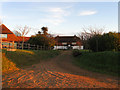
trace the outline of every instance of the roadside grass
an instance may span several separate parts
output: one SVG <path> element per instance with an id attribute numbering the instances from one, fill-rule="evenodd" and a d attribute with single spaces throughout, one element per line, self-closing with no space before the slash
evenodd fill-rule
<path id="1" fill-rule="evenodd" d="M 104 74 L 108 74 L 114 76 L 120 76 L 118 73 L 119 71 L 120 66 L 119 65 L 119 58 L 120 52 L 107 51 L 101 52 L 91 52 L 79 51 L 82 52 L 82 55 L 76 56 L 78 57 L 73 57 L 73 61 L 74 59 L 73 63 L 77 65 L 82 68 L 95 72 L 103 73 Z"/>
<path id="2" fill-rule="evenodd" d="M 5 56 L 5 53 L 2 53 L 2 72 L 5 72 L 18 70 L 19 70 L 18 66 L 17 68 L 15 63 L 14 63 Z"/>
<path id="3" fill-rule="evenodd" d="M 6 51 L 5 49 L 3 50 L 2 51 L 2 71 L 4 72 L 12 70 L 17 70 L 21 68 L 26 68 L 24 67 L 29 66 L 35 64 L 36 64 L 44 60 L 47 60 L 56 56 L 60 54 L 60 51 L 54 50 L 43 50 L 45 51 L 41 50 L 43 51 L 37 50 L 17 50 L 13 52 L 11 51 Z"/>

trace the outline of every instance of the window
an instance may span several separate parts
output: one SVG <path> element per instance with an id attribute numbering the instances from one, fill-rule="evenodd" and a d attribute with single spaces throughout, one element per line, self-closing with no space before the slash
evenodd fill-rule
<path id="1" fill-rule="evenodd" d="M 7 38 L 7 34 L 0 34 L 0 37 L 4 38 L 2 39 Z"/>
<path id="2" fill-rule="evenodd" d="M 72 45 L 75 45 L 76 43 L 77 42 L 72 42 Z"/>
<path id="3" fill-rule="evenodd" d="M 67 43 L 65 42 L 63 42 L 62 45 L 67 45 Z"/>

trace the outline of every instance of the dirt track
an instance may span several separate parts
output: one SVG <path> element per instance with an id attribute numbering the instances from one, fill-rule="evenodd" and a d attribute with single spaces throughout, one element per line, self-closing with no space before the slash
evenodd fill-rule
<path id="1" fill-rule="evenodd" d="M 32 66 L 25 69 L 22 69 L 18 71 L 15 71 L 15 72 L 8 75 L 7 74 L 3 74 L 3 79 L 2 85 L 3 83 L 3 88 L 39 88 L 61 88 L 59 87 L 66 88 L 102 88 L 117 88 L 118 86 L 118 79 L 117 77 L 113 77 L 97 73 L 95 73 L 85 70 L 78 68 L 80 67 L 75 66 L 71 63 L 72 61 L 71 52 L 69 51 L 65 51 L 60 55 L 50 60 L 41 62 L 41 63 L 33 65 Z"/>

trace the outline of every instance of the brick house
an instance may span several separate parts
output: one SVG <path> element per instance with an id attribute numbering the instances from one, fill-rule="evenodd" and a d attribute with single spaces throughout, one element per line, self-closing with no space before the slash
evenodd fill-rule
<path id="1" fill-rule="evenodd" d="M 6 47 L 13 48 L 11 47 L 16 48 L 17 48 L 17 44 L 18 44 L 22 43 L 23 39 L 21 36 L 17 36 L 11 31 L 3 24 L 1 25 L 0 26 L 0 37 L 2 37 L 2 48 L 8 48 Z M 24 42 L 26 43 L 30 38 L 31 37 L 24 37 Z"/>
<path id="2" fill-rule="evenodd" d="M 75 35 L 73 36 L 56 36 L 55 39 L 56 43 L 54 49 L 83 49 L 83 48 L 80 38 Z"/>
<path id="3" fill-rule="evenodd" d="M 2 48 L 7 48 L 7 47 L 11 48 L 12 47 L 16 47 L 17 46 L 17 42 L 19 42 L 19 38 L 11 31 L 3 24 L 1 25 L 0 26 L 0 36 L 2 40 L 2 46 L 1 44 L 2 47 L 0 48 L 4 47 Z"/>

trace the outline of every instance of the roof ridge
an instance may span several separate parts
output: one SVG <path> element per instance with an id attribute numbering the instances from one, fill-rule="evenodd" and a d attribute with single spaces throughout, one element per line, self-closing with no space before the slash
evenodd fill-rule
<path id="1" fill-rule="evenodd" d="M 13 35 L 16 40 L 19 41 L 19 38 L 8 28 L 3 24 L 1 25 L 0 26 L 1 27 L 3 28 L 1 29 L 0 30 L 2 30 L 2 34 L 9 34 Z M 9 40 L 9 39 L 8 38 L 8 40 Z"/>

